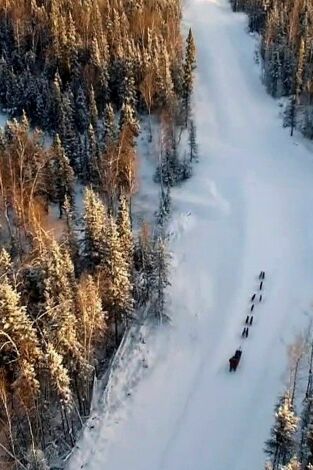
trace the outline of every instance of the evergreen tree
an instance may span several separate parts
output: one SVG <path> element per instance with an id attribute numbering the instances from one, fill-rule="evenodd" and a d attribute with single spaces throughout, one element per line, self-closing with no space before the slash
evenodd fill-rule
<path id="1" fill-rule="evenodd" d="M 73 210 L 73 206 L 68 197 L 66 195 L 63 208 L 65 216 L 66 228 L 64 236 L 66 248 L 70 254 L 72 260 L 74 265 L 75 273 L 76 275 L 80 270 L 80 259 L 79 246 L 77 238 L 75 232 L 75 216 Z"/>
<path id="2" fill-rule="evenodd" d="M 91 126 L 92 125 L 94 129 L 97 129 L 98 119 L 99 118 L 98 113 L 97 104 L 95 99 L 95 95 L 93 86 L 91 86 L 90 94 L 89 99 L 90 120 L 90 122 Z"/>
<path id="3" fill-rule="evenodd" d="M 126 73 L 124 77 L 123 85 L 122 96 L 121 98 L 123 103 L 128 103 L 131 107 L 135 108 L 137 100 L 136 95 L 136 87 L 134 77 L 132 71 L 132 67 L 130 63 L 128 63 L 126 67 Z"/>
<path id="4" fill-rule="evenodd" d="M 84 167 L 82 172 L 84 177 L 85 177 L 86 181 L 93 182 L 97 184 L 99 179 L 99 152 L 100 154 L 99 147 L 97 137 L 93 126 L 90 124 L 88 129 L 88 133 L 86 137 L 86 150 L 84 158 Z"/>
<path id="5" fill-rule="evenodd" d="M 166 297 L 165 293 L 166 289 L 170 284 L 169 279 L 169 255 L 166 249 L 165 243 L 161 236 L 158 236 L 154 244 L 155 259 L 154 260 L 154 277 L 153 281 L 154 299 L 152 310 L 153 314 L 158 318 L 161 323 L 166 319 L 168 319 L 168 315 L 166 313 Z"/>
<path id="6" fill-rule="evenodd" d="M 191 163 L 194 161 L 198 162 L 198 148 L 196 134 L 196 128 L 193 120 L 191 118 L 189 126 L 189 158 Z"/>
<path id="7" fill-rule="evenodd" d="M 154 179 L 163 186 L 168 186 L 172 187 L 187 179 L 191 177 L 191 168 L 189 159 L 182 161 L 180 160 L 177 147 L 176 138 L 174 132 L 171 132 L 170 142 L 167 146 L 164 153 L 163 153 L 161 162 L 156 171 Z"/>
<path id="8" fill-rule="evenodd" d="M 16 378 L 11 384 L 12 390 L 16 392 L 23 403 L 28 406 L 32 405 L 35 398 L 39 394 L 40 386 L 37 374 L 38 372 L 38 367 L 42 361 L 42 355 L 37 336 L 31 321 L 28 317 L 26 312 L 26 308 L 21 306 L 19 293 L 5 280 L 0 285 L 0 308 L 1 312 L 0 325 L 0 331 L 1 357 L 2 365 L 13 366 Z"/>
<path id="9" fill-rule="evenodd" d="M 53 160 L 53 172 L 55 199 L 59 208 L 59 215 L 61 219 L 62 217 L 65 200 L 66 196 L 71 204 L 73 200 L 73 195 L 74 173 L 70 165 L 69 160 L 66 155 L 61 143 L 58 133 L 55 137 L 52 150 Z"/>
<path id="10" fill-rule="evenodd" d="M 27 463 L 27 467 L 25 467 L 29 470 L 49 470 L 49 467 L 46 459 L 44 454 L 42 450 L 37 448 L 31 447 L 28 452 L 26 457 Z"/>
<path id="11" fill-rule="evenodd" d="M 49 121 L 53 127 L 57 127 L 61 121 L 62 115 L 62 81 L 58 71 L 57 71 L 55 75 L 54 80 L 52 85 L 51 96 L 51 113 Z"/>
<path id="12" fill-rule="evenodd" d="M 295 457 L 293 457 L 288 464 L 282 467 L 281 470 L 301 470 L 301 465 L 297 458 Z"/>
<path id="13" fill-rule="evenodd" d="M 159 210 L 156 215 L 156 221 L 159 226 L 163 229 L 166 222 L 170 213 L 171 205 L 171 203 L 170 186 L 167 186 L 165 191 L 163 187 L 161 187 Z"/>
<path id="14" fill-rule="evenodd" d="M 94 364 L 96 359 L 95 352 L 95 346 L 100 344 L 102 342 L 107 329 L 106 320 L 106 316 L 102 308 L 102 303 L 100 295 L 99 288 L 91 276 L 89 275 L 81 279 L 79 284 L 78 291 L 79 315 L 82 327 L 80 331 L 81 342 L 83 346 L 84 356 L 86 360 L 89 364 Z"/>
<path id="15" fill-rule="evenodd" d="M 292 454 L 294 447 L 294 437 L 298 424 L 298 419 L 295 415 L 292 403 L 288 393 L 286 393 L 280 400 L 275 413 L 275 424 L 271 431 L 271 438 L 266 442 L 265 451 L 271 458 L 273 465 L 273 470 L 278 469 L 280 464 L 286 465 Z"/>
<path id="16" fill-rule="evenodd" d="M 5 248 L 2 248 L 0 252 L 0 282 L 4 282 L 2 281 L 7 280 L 9 279 L 7 278 L 11 276 L 13 270 L 11 257 Z"/>
<path id="17" fill-rule="evenodd" d="M 72 401 L 72 393 L 70 387 L 70 381 L 69 372 L 63 364 L 63 359 L 62 355 L 58 353 L 52 344 L 48 343 L 47 350 L 45 355 L 45 359 L 49 373 L 51 378 L 51 382 L 61 400 L 65 403 L 68 403 Z"/>
<path id="18" fill-rule="evenodd" d="M 59 133 L 64 150 L 70 161 L 72 168 L 78 170 L 81 166 L 81 154 L 80 141 L 79 137 L 76 132 L 74 116 L 75 115 L 74 106 L 74 100 L 73 95 L 69 90 L 63 97 L 62 103 L 61 114 L 59 129 Z"/>
<path id="19" fill-rule="evenodd" d="M 118 233 L 117 226 L 113 218 L 109 217 L 106 235 L 107 250 L 103 265 L 105 279 L 106 283 L 105 298 L 105 305 L 109 313 L 114 320 L 115 330 L 115 336 L 116 344 L 118 344 L 119 334 L 119 327 L 123 321 L 127 325 L 128 320 L 133 310 L 132 285 L 127 261 L 122 251 L 121 242 Z"/>
<path id="20" fill-rule="evenodd" d="M 86 96 L 82 86 L 79 86 L 75 98 L 75 113 L 74 115 L 77 128 L 80 133 L 84 133 L 87 129 L 89 124 L 89 112 L 87 104 Z M 95 111 L 93 108 L 92 112 L 95 113 Z"/>
<path id="21" fill-rule="evenodd" d="M 102 263 L 106 255 L 106 231 L 107 215 L 105 206 L 93 190 L 87 188 L 85 191 L 84 203 L 85 207 L 85 211 L 84 220 L 85 224 L 84 247 L 84 254 L 86 263 L 89 267 L 93 268 Z"/>
<path id="22" fill-rule="evenodd" d="M 105 111 L 104 120 L 104 147 L 105 149 L 109 149 L 114 143 L 116 141 L 118 132 L 115 117 L 114 111 L 112 105 L 109 103 L 106 107 Z"/>
<path id="23" fill-rule="evenodd" d="M 140 232 L 134 248 L 134 261 L 135 275 L 134 292 L 136 301 L 139 306 L 143 305 L 148 302 L 151 298 L 153 290 L 154 276 L 154 249 L 148 226 L 144 224 Z"/>
<path id="24" fill-rule="evenodd" d="M 284 113 L 284 127 L 290 127 L 290 135 L 293 136 L 294 130 L 296 126 L 296 97 L 294 94 L 289 100 Z"/>
<path id="25" fill-rule="evenodd" d="M 121 131 L 122 130 L 126 128 L 130 130 L 135 138 L 136 137 L 140 134 L 139 133 L 140 126 L 136 115 L 136 113 L 134 109 L 130 103 L 126 102 L 124 102 L 121 112 L 119 126 Z"/>
<path id="26" fill-rule="evenodd" d="M 119 201 L 119 207 L 117 221 L 117 225 L 120 243 L 121 250 L 129 266 L 130 273 L 131 272 L 133 261 L 133 252 L 134 248 L 133 235 L 131 225 L 130 208 L 127 199 L 124 195 L 121 195 Z"/>
<path id="27" fill-rule="evenodd" d="M 196 51 L 195 44 L 192 32 L 190 28 L 188 35 L 186 43 L 186 50 L 184 66 L 183 73 L 183 102 L 185 117 L 185 127 L 187 127 L 188 120 L 189 114 L 190 100 L 193 88 L 193 74 L 196 67 Z"/>

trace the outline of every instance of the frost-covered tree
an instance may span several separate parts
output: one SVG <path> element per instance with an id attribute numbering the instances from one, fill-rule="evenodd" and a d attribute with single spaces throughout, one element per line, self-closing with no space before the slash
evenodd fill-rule
<path id="1" fill-rule="evenodd" d="M 106 209 L 103 203 L 92 189 L 86 188 L 85 192 L 84 203 L 85 208 L 84 221 L 85 226 L 84 229 L 84 255 L 86 264 L 90 267 L 93 268 L 102 263 L 106 255 L 106 235 L 107 213 Z"/>
<path id="2" fill-rule="evenodd" d="M 8 280 L 8 277 L 10 277 L 12 273 L 13 269 L 12 261 L 10 256 L 6 249 L 3 247 L 0 251 L 0 282 L 3 282 L 4 280 Z"/>
<path id="3" fill-rule="evenodd" d="M 95 130 L 97 127 L 99 116 L 97 105 L 95 97 L 95 94 L 93 86 L 91 86 L 89 98 L 89 107 L 90 119 L 90 123 L 93 127 Z"/>
<path id="4" fill-rule="evenodd" d="M 53 388 L 56 392 L 59 398 L 66 404 L 71 402 L 72 398 L 72 392 L 70 386 L 70 379 L 69 372 L 63 363 L 63 356 L 57 352 L 55 348 L 52 344 L 48 343 L 46 349 L 45 360 L 47 367 L 51 380 L 51 384 Z"/>
<path id="5" fill-rule="evenodd" d="M 144 224 L 141 229 L 134 247 L 134 265 L 135 273 L 134 294 L 136 303 L 140 306 L 146 303 L 151 297 L 153 289 L 154 275 L 154 249 L 148 225 Z"/>
<path id="6" fill-rule="evenodd" d="M 159 226 L 160 226 L 162 230 L 167 220 L 170 213 L 171 207 L 171 201 L 170 186 L 167 186 L 165 190 L 164 187 L 161 187 L 160 199 L 158 212 L 156 214 L 156 221 Z"/>
<path id="7" fill-rule="evenodd" d="M 59 245 L 55 240 L 53 240 L 45 246 L 41 255 L 40 265 L 44 273 L 44 277 L 43 284 L 45 301 L 43 307 L 42 326 L 42 330 L 45 340 L 53 346 L 57 353 L 61 354 L 66 360 L 66 364 L 69 369 L 79 372 L 84 363 L 81 346 L 78 337 L 78 324 L 76 314 L 75 295 L 76 287 L 73 263 L 67 250 Z"/>
<path id="8" fill-rule="evenodd" d="M 52 149 L 53 166 L 52 170 L 53 182 L 53 189 L 55 196 L 55 201 L 57 202 L 59 209 L 59 215 L 61 219 L 62 217 L 65 200 L 67 197 L 70 203 L 73 199 L 74 183 L 74 173 L 70 164 L 69 160 L 66 155 L 60 139 L 58 133 L 55 137 Z"/>
<path id="9" fill-rule="evenodd" d="M 296 101 L 296 97 L 294 94 L 289 100 L 289 101 L 286 106 L 286 108 L 284 112 L 284 121 L 283 123 L 284 127 L 290 127 L 290 135 L 293 136 L 294 130 L 296 126 L 296 108 L 297 110 Z"/>
<path id="10" fill-rule="evenodd" d="M 265 444 L 265 453 L 270 456 L 273 467 L 274 470 L 278 469 L 280 464 L 285 465 L 291 457 L 293 453 L 295 442 L 295 434 L 297 430 L 299 420 L 295 414 L 289 393 L 286 393 L 280 400 L 276 408 L 275 417 L 275 423 L 271 431 L 271 437 Z"/>
<path id="11" fill-rule="evenodd" d="M 107 330 L 106 315 L 103 310 L 99 287 L 90 275 L 81 278 L 78 288 L 78 298 L 79 318 L 81 326 L 79 333 L 84 352 L 84 356 L 88 363 L 94 365 L 96 346 L 102 343 Z"/>
<path id="12" fill-rule="evenodd" d="M 119 207 L 117 219 L 117 225 L 120 242 L 120 246 L 123 254 L 129 266 L 129 270 L 131 271 L 133 263 L 133 254 L 134 246 L 132 229 L 131 224 L 130 210 L 129 203 L 124 195 L 121 195 L 119 199 Z"/>
<path id="13" fill-rule="evenodd" d="M 106 106 L 105 110 L 104 119 L 104 141 L 105 147 L 106 149 L 112 147 L 117 138 L 118 133 L 115 116 L 113 108 L 111 104 L 110 103 Z"/>
<path id="14" fill-rule="evenodd" d="M 268 90 L 271 94 L 278 97 L 285 96 L 289 101 L 284 118 L 284 126 L 290 126 L 292 135 L 296 127 L 311 139 L 313 135 L 311 131 L 307 132 L 311 126 L 312 96 L 313 92 L 311 59 L 312 49 L 312 26 L 313 12 L 312 3 L 305 0 L 297 1 L 287 0 L 283 3 L 279 0 L 232 0 L 233 9 L 247 12 L 249 19 L 249 26 L 251 31 L 257 31 L 260 35 L 260 56 L 262 60 L 263 79 Z"/>
<path id="15" fill-rule="evenodd" d="M 194 71 L 196 67 L 196 50 L 195 43 L 191 29 L 190 28 L 186 42 L 186 47 L 185 60 L 183 68 L 183 104 L 185 116 L 185 125 L 187 128 L 188 118 L 189 116 L 190 100 L 193 88 L 193 77 Z"/>
<path id="16" fill-rule="evenodd" d="M 80 256 L 79 243 L 76 235 L 75 222 L 75 215 L 73 210 L 73 206 L 68 198 L 69 197 L 65 197 L 64 205 L 63 207 L 65 219 L 66 226 L 64 236 L 65 246 L 70 254 L 72 261 L 74 265 L 76 275 L 80 271 L 81 267 L 80 266 Z"/>
<path id="17" fill-rule="evenodd" d="M 190 162 L 198 161 L 198 147 L 197 142 L 196 127 L 194 122 L 191 118 L 189 125 L 188 131 L 189 156 Z"/>
<path id="18" fill-rule="evenodd" d="M 116 224 L 113 218 L 109 216 L 106 233 L 106 239 L 107 249 L 103 264 L 103 271 L 106 283 L 104 300 L 107 311 L 114 320 L 115 330 L 115 339 L 117 344 L 119 337 L 119 327 L 122 322 L 126 325 L 133 310 L 133 301 L 132 290 L 133 290 L 128 263 L 124 255 Z"/>
<path id="19" fill-rule="evenodd" d="M 81 133 L 85 132 L 87 130 L 89 123 L 89 112 L 87 102 L 86 95 L 82 87 L 80 86 L 79 86 L 75 99 L 75 114 L 74 114 L 77 127 L 78 131 Z M 95 112 L 95 110 L 92 111 Z"/>
<path id="20" fill-rule="evenodd" d="M 161 161 L 156 170 L 155 177 L 154 176 L 155 181 L 161 183 L 162 186 L 168 186 L 172 187 L 186 180 L 191 177 L 191 169 L 190 160 L 188 159 L 181 160 L 178 151 L 175 133 L 171 132 L 170 138 L 161 156 Z"/>
<path id="21" fill-rule="evenodd" d="M 301 470 L 301 464 L 296 457 L 293 457 L 289 462 L 288 464 L 281 467 L 281 470 Z"/>
<path id="22" fill-rule="evenodd" d="M 122 107 L 119 126 L 121 131 L 126 128 L 131 130 L 132 134 L 136 137 L 138 136 L 140 127 L 139 124 L 136 114 L 135 110 L 131 103 L 126 101 L 123 105 Z"/>
<path id="23" fill-rule="evenodd" d="M 97 184 L 99 179 L 99 159 L 100 153 L 98 141 L 96 133 L 94 128 L 92 124 L 90 124 L 88 130 L 87 135 L 85 135 L 85 153 L 83 157 L 83 162 L 82 175 L 85 181 L 90 182 Z"/>
<path id="24" fill-rule="evenodd" d="M 11 385 L 13 391 L 17 393 L 20 400 L 27 406 L 32 406 L 33 402 L 40 390 L 40 386 L 38 378 L 38 368 L 42 362 L 42 354 L 36 332 L 34 328 L 31 320 L 27 315 L 26 308 L 21 305 L 19 293 L 5 280 L 0 285 L 0 308 L 1 312 L 0 325 L 1 365 L 5 367 L 13 367 L 15 374 L 15 378 Z"/>
<path id="25" fill-rule="evenodd" d="M 49 470 L 49 466 L 42 450 L 37 448 L 31 447 L 28 451 L 26 456 L 27 466 L 26 468 L 29 470 Z"/>
<path id="26" fill-rule="evenodd" d="M 169 317 L 166 313 L 166 288 L 170 285 L 169 278 L 169 255 L 166 247 L 165 242 L 161 236 L 158 236 L 154 243 L 154 264 L 153 287 L 154 294 L 153 295 L 152 314 L 156 316 L 160 320 L 158 321 L 162 322 Z"/>

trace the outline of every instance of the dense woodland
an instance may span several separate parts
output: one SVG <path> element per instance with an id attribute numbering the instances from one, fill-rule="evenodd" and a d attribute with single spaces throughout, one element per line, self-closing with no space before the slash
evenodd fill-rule
<path id="1" fill-rule="evenodd" d="M 268 460 L 265 466 L 265 470 L 313 470 L 313 464 L 313 354 L 312 331 L 298 337 L 295 342 L 289 349 L 289 362 L 288 387 L 279 399 L 275 409 L 275 420 L 271 432 L 270 438 L 266 441 L 264 449 L 267 455 Z"/>
<path id="2" fill-rule="evenodd" d="M 311 0 L 230 0 L 235 11 L 245 11 L 249 17 L 249 30 L 259 32 L 261 36 L 260 54 L 263 66 L 264 81 L 268 91 L 275 97 L 288 97 L 288 104 L 285 111 L 284 125 L 290 127 L 291 135 L 296 127 L 307 137 L 313 140 L 313 4 Z"/>
<path id="3" fill-rule="evenodd" d="M 78 432 L 88 415 L 95 376 L 101 376 L 128 325 L 139 319 L 143 310 L 156 320 L 165 316 L 165 289 L 168 284 L 168 257 L 164 235 L 164 224 L 170 207 L 170 187 L 189 177 L 192 163 L 197 157 L 195 128 L 191 119 L 190 104 L 193 71 L 195 67 L 195 44 L 190 30 L 185 47 L 180 31 L 181 6 L 178 0 L 0 0 L 0 105 L 12 118 L 0 133 L 0 339 L 0 468 L 43 470 L 58 465 L 74 445 Z M 136 140 L 140 132 L 140 115 L 150 123 L 150 141 L 152 112 L 159 123 L 162 134 L 159 164 L 155 176 L 161 187 L 160 207 L 156 215 L 156 228 L 144 224 L 135 234 L 132 228 L 131 201 L 138 188 Z M 180 158 L 178 147 L 182 132 L 189 132 L 188 149 Z M 77 187 L 84 187 L 83 207 L 77 207 Z M 47 221 L 52 218 L 60 229 L 51 233 Z"/>

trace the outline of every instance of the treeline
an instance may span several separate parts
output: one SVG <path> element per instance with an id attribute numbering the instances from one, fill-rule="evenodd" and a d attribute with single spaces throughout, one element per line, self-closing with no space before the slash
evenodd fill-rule
<path id="1" fill-rule="evenodd" d="M 72 449 L 78 432 L 89 413 L 94 378 L 104 371 L 127 326 L 144 310 L 153 318 L 165 318 L 165 289 L 168 284 L 168 256 L 164 239 L 164 227 L 170 206 L 170 187 L 191 176 L 191 163 L 197 159 L 196 131 L 190 113 L 196 47 L 190 30 L 184 52 L 180 31 L 181 7 L 179 0 L 80 0 L 0 0 L 0 104 L 12 118 L 0 133 L 0 267 L 0 468 L 41 470 L 60 465 L 60 460 Z M 160 163 L 154 178 L 161 183 L 160 206 L 156 214 L 156 228 L 150 229 L 145 223 L 136 235 L 132 229 L 131 200 L 138 187 L 136 141 L 140 131 L 139 113 L 147 115 L 152 140 L 151 113 L 157 115 L 161 130 Z M 188 131 L 189 146 L 182 160 L 178 147 L 182 133 Z M 58 216 L 60 231 L 55 234 L 47 230 L 48 218 L 55 224 Z M 85 187 L 82 208 L 78 195 L 80 186 Z M 52 215 L 56 207 L 59 214 Z"/>
<path id="2" fill-rule="evenodd" d="M 58 0 L 0 0 L 0 103 L 14 117 L 21 116 L 24 111 L 33 125 L 53 133 L 58 133 L 75 172 L 85 178 L 91 161 L 87 151 L 93 146 L 94 134 L 101 143 L 99 151 L 103 152 L 109 146 L 103 142 L 108 120 L 112 125 L 113 111 L 123 110 L 129 120 L 134 115 L 136 110 L 148 112 L 169 110 L 177 116 L 181 114 L 181 107 L 188 102 L 190 87 L 190 64 L 185 62 L 180 31 L 181 8 L 179 0 L 141 1 L 98 0 L 92 1 Z M 125 122 L 121 117 L 120 126 Z"/>
<path id="3" fill-rule="evenodd" d="M 275 422 L 271 431 L 271 436 L 265 444 L 265 451 L 268 457 L 268 460 L 265 466 L 265 470 L 313 470 L 313 358 L 313 349 L 311 332 L 305 337 L 300 336 L 296 341 L 289 349 L 289 384 L 285 392 L 279 399 L 275 409 Z"/>
<path id="4" fill-rule="evenodd" d="M 268 91 L 275 97 L 288 97 L 289 101 L 285 111 L 284 125 L 290 127 L 292 135 L 295 128 L 299 129 L 306 137 L 313 139 L 313 5 L 311 0 L 230 0 L 235 11 L 245 11 L 249 16 L 249 30 L 259 32 L 261 36 L 261 48 L 260 52 L 263 65 L 264 81 Z"/>
<path id="5" fill-rule="evenodd" d="M 117 211 L 113 214 L 100 196 L 91 188 L 85 188 L 82 220 L 76 220 L 78 214 L 73 209 L 73 172 L 57 135 L 51 148 L 46 149 L 40 141 L 40 132 L 31 133 L 25 116 L 21 122 L 9 122 L 1 134 L 0 164 L 1 213 L 5 215 L 7 226 L 3 226 L 1 234 L 7 242 L 8 251 L 4 247 L 0 253 L 0 381 L 1 461 L 5 468 L 46 468 L 73 446 L 77 432 L 88 415 L 94 378 L 104 370 L 105 365 L 129 323 L 135 319 L 140 309 L 148 305 L 148 314 L 158 318 L 165 315 L 165 289 L 168 283 L 168 257 L 162 237 L 149 233 L 149 228 L 145 225 L 137 236 L 133 236 L 128 200 L 125 195 L 119 196 Z M 46 232 L 41 218 L 45 216 L 45 205 L 54 200 L 58 201 L 63 212 L 64 222 L 63 235 L 58 241 Z"/>

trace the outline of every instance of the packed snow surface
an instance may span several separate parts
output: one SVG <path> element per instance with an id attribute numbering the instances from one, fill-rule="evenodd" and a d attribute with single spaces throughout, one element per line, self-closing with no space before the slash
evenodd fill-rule
<path id="1" fill-rule="evenodd" d="M 92 470 L 261 470 L 264 462 L 263 445 L 272 424 L 274 403 L 284 387 L 286 364 L 286 347 L 309 320 L 313 291 L 313 156 L 300 140 L 289 138 L 288 130 L 283 129 L 277 102 L 267 95 L 260 81 L 260 70 L 254 63 L 254 41 L 246 32 L 246 16 L 232 13 L 227 0 L 190 0 L 185 8 L 185 27 L 192 26 L 198 48 L 198 69 L 195 93 L 195 116 L 198 133 L 200 161 L 191 180 L 173 192 L 173 214 L 169 229 L 171 236 L 170 247 L 173 254 L 169 306 L 173 326 L 161 328 L 137 349 L 137 353 L 148 356 L 149 368 L 142 368 L 141 377 L 134 387 L 129 378 L 123 383 L 125 398 L 120 394 L 121 386 L 116 378 L 116 390 L 110 392 L 115 398 L 115 407 L 98 407 L 93 418 L 95 424 L 86 430 L 70 462 L 70 470 L 81 468 Z M 265 269 L 264 302 L 255 306 L 254 324 L 246 341 L 241 339 L 243 323 L 249 309 L 249 298 L 258 288 L 257 274 Z M 228 359 L 240 344 L 243 348 L 241 363 L 235 375 L 228 372 Z M 117 374 L 123 378 L 133 365 L 133 360 L 126 357 Z"/>

